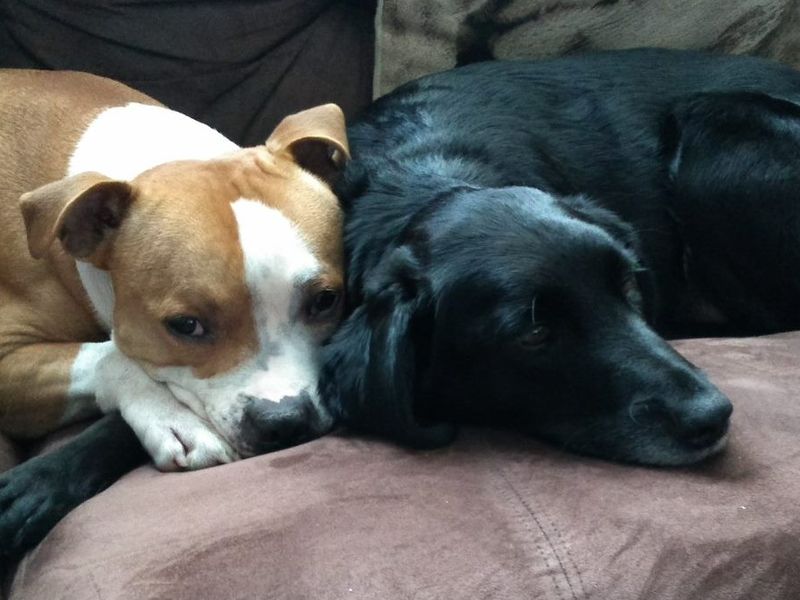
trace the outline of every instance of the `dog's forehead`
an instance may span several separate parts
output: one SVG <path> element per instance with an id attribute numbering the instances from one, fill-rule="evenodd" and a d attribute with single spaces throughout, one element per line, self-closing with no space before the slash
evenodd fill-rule
<path id="1" fill-rule="evenodd" d="M 175 220 L 200 226 L 205 230 L 207 224 L 221 220 L 229 225 L 234 222 L 231 216 L 231 206 L 241 199 L 256 201 L 280 213 L 294 226 L 306 245 L 330 270 L 341 273 L 343 268 L 342 215 L 337 199 L 326 184 L 288 159 L 274 155 L 264 147 L 255 147 L 237 151 L 218 159 L 202 161 L 179 161 L 160 165 L 143 173 L 133 180 L 134 188 L 142 202 L 132 210 L 149 210 L 156 204 L 160 220 Z"/>
<path id="2" fill-rule="evenodd" d="M 432 234 L 420 239 L 428 246 L 416 255 L 430 257 L 428 271 L 433 292 L 460 295 L 465 291 L 490 305 L 500 302 L 528 306 L 532 297 L 543 290 L 561 290 L 567 293 L 584 293 L 612 278 L 616 281 L 615 271 L 634 265 L 635 260 L 622 244 L 599 225 L 579 217 L 558 198 L 528 187 L 488 193 L 479 199 L 469 197 L 463 207 L 457 207 L 457 218 L 440 227 L 444 222 L 430 224 L 428 230 Z M 463 210 L 470 206 L 481 210 Z"/>
<path id="3" fill-rule="evenodd" d="M 269 190 L 282 188 L 281 178 L 265 172 L 254 165 L 250 154 L 239 153 L 234 159 L 173 163 L 154 169 L 133 180 L 140 202 L 134 202 L 130 229 L 133 237 L 146 238 L 144 229 L 155 227 L 157 238 L 165 243 L 151 245 L 145 252 L 167 254 L 165 266 L 174 265 L 177 257 L 186 262 L 201 280 L 204 272 L 216 279 L 222 275 L 218 270 L 230 267 L 223 280 L 233 277 L 243 280 L 255 312 L 272 311 L 274 320 L 285 316 L 298 287 L 323 269 L 313 243 L 309 243 L 302 211 L 290 211 L 291 199 L 276 198 Z"/>
<path id="4" fill-rule="evenodd" d="M 594 223 L 576 216 L 561 199 L 535 188 L 516 187 L 510 188 L 471 190 L 456 196 L 424 222 L 425 235 L 417 238 L 429 243 L 434 256 L 455 255 L 450 259 L 458 260 L 457 255 L 461 255 L 467 260 L 474 260 L 473 253 L 485 253 L 486 260 L 498 259 L 508 261 L 523 257 L 535 258 L 544 254 L 565 255 L 584 247 L 613 245 L 614 241 L 607 231 Z"/>
<path id="5" fill-rule="evenodd" d="M 322 272 L 323 267 L 295 224 L 281 212 L 260 202 L 247 199 L 239 199 L 232 204 L 244 261 L 244 278 L 252 300 L 254 316 L 263 351 L 274 342 L 288 322 L 294 320 L 304 287 Z"/>

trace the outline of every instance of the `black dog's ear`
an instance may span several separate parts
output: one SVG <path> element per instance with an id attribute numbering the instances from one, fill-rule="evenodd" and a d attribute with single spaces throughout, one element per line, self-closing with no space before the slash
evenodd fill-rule
<path id="1" fill-rule="evenodd" d="M 640 244 L 638 236 L 632 226 L 624 221 L 613 212 L 598 205 L 585 196 L 581 195 L 562 197 L 563 203 L 572 215 L 585 221 L 596 225 L 605 230 L 608 234 L 639 257 Z"/>
<path id="2" fill-rule="evenodd" d="M 364 195 L 369 187 L 370 183 L 368 172 L 363 163 L 357 159 L 353 159 L 348 162 L 340 176 L 335 182 L 333 190 L 339 201 L 342 207 L 346 209 L 350 207 L 352 199 L 360 197 Z"/>
<path id="3" fill-rule="evenodd" d="M 658 312 L 658 297 L 654 273 L 646 268 L 643 263 L 640 239 L 635 229 L 628 223 L 624 221 L 613 212 L 598 205 L 585 196 L 581 195 L 563 197 L 561 199 L 570 214 L 575 217 L 600 227 L 629 251 L 642 268 L 636 272 L 636 277 L 643 299 L 643 312 L 646 319 L 651 322 Z"/>
<path id="4" fill-rule="evenodd" d="M 759 181 L 766 183 L 783 174 L 781 164 L 798 171 L 800 132 L 800 106 L 790 101 L 757 92 L 712 92 L 693 95 L 682 99 L 674 105 L 664 124 L 662 131 L 662 150 L 669 176 L 679 193 L 700 185 L 705 190 L 714 185 L 727 185 L 735 190 L 742 181 Z"/>
<path id="5" fill-rule="evenodd" d="M 323 350 L 323 371 L 321 381 L 321 393 L 332 413 L 344 424 L 360 430 L 386 436 L 400 443 L 417 448 L 431 448 L 444 445 L 454 440 L 456 429 L 451 423 L 423 424 L 418 421 L 414 411 L 418 390 L 418 354 L 415 347 L 417 343 L 429 343 L 432 333 L 415 329 L 419 316 L 430 308 L 429 296 L 418 276 L 415 258 L 408 247 L 401 247 L 389 252 L 366 287 L 364 301 L 346 320 Z"/>

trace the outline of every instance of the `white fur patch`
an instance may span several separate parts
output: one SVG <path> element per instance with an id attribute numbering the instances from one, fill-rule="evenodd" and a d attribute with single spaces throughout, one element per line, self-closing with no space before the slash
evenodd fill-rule
<path id="1" fill-rule="evenodd" d="M 238 224 L 240 242 L 243 250 L 245 267 L 245 279 L 254 302 L 253 309 L 262 350 L 269 342 L 278 333 L 277 327 L 290 319 L 298 286 L 318 273 L 321 266 L 293 223 L 282 213 L 259 202 L 244 199 L 233 203 L 232 208 Z"/>
<path id="2" fill-rule="evenodd" d="M 163 107 L 134 103 L 121 106 L 109 108 L 100 113 L 85 131 L 75 148 L 68 167 L 68 175 L 94 170 L 114 179 L 130 180 L 144 171 L 164 163 L 179 160 L 206 160 L 235 151 L 240 148 L 217 131 L 187 116 Z"/>
<path id="3" fill-rule="evenodd" d="M 114 302 L 114 292 L 110 274 L 106 271 L 102 270 L 87 262 L 81 261 L 76 261 L 77 270 L 82 284 L 91 302 L 95 315 L 103 329 L 108 333 L 112 331 Z"/>
<path id="4" fill-rule="evenodd" d="M 119 410 L 126 422 L 131 426 L 159 469 L 167 471 L 179 469 L 197 469 L 229 462 L 236 460 L 236 454 L 211 426 L 179 402 L 164 385 L 156 382 L 134 361 L 117 350 L 112 341 L 108 350 L 95 365 L 94 382 L 97 405 L 105 412 Z"/>
<path id="5" fill-rule="evenodd" d="M 318 342 L 302 316 L 303 284 L 319 273 L 321 266 L 295 226 L 281 212 L 255 201 L 239 200 L 231 205 L 237 221 L 244 258 L 244 276 L 251 295 L 253 315 L 259 342 L 258 352 L 232 371 L 206 379 L 197 379 L 187 367 L 168 367 L 156 369 L 155 376 L 166 384 L 176 397 L 199 414 L 206 416 L 241 453 L 248 454 L 248 449 L 239 438 L 244 407 L 248 401 L 278 402 L 283 398 L 308 393 L 322 423 L 329 419 L 317 393 L 319 370 Z"/>
<path id="6" fill-rule="evenodd" d="M 245 279 L 253 301 L 253 313 L 259 340 L 259 354 L 250 374 L 244 393 L 276 402 L 285 396 L 292 396 L 308 388 L 315 388 L 317 380 L 316 345 L 310 338 L 300 317 L 303 284 L 319 272 L 320 265 L 294 224 L 280 212 L 259 202 L 240 199 L 232 205 L 237 220 L 244 257 Z"/>
<path id="7" fill-rule="evenodd" d="M 70 386 L 67 393 L 67 402 L 65 411 L 61 421 L 61 425 L 72 423 L 97 413 L 98 407 L 95 399 L 96 385 L 96 375 L 98 363 L 110 353 L 114 351 L 114 344 L 110 341 L 97 343 L 86 343 L 82 344 L 79 352 L 72 365 L 70 377 Z"/>

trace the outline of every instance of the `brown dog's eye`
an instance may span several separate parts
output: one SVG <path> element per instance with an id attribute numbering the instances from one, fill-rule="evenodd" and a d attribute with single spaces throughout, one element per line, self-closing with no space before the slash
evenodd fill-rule
<path id="1" fill-rule="evenodd" d="M 307 306 L 306 311 L 309 318 L 313 320 L 322 320 L 330 317 L 334 315 L 339 304 L 340 295 L 337 291 L 330 289 L 324 289 L 314 294 L 311 298 Z"/>
<path id="2" fill-rule="evenodd" d="M 208 330 L 198 318 L 190 316 L 180 315 L 166 319 L 164 323 L 169 332 L 178 337 L 197 339 L 201 339 L 207 336 Z"/>
<path id="3" fill-rule="evenodd" d="M 536 349 L 541 347 L 550 339 L 550 330 L 546 325 L 540 324 L 534 324 L 532 329 L 525 335 L 519 338 L 519 344 L 526 349 Z"/>

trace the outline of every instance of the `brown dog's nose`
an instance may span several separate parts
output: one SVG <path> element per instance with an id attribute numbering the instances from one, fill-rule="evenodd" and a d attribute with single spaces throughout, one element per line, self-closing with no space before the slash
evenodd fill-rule
<path id="1" fill-rule="evenodd" d="M 243 440 L 255 454 L 259 454 L 292 446 L 309 440 L 319 435 L 318 416 L 310 396 L 306 391 L 294 396 L 286 396 L 277 401 L 247 396 L 241 426 Z"/>

